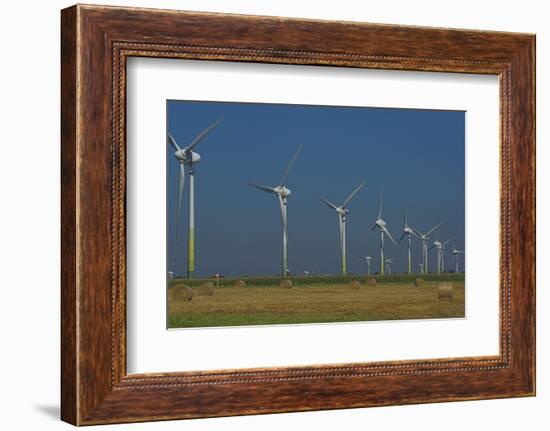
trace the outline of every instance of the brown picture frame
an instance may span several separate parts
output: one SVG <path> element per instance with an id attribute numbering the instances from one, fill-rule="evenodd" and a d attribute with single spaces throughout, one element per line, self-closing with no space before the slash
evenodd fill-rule
<path id="1" fill-rule="evenodd" d="M 535 395 L 535 35 L 526 34 L 414 27 L 112 7 L 76 5 L 61 11 L 61 84 L 62 235 L 61 420 L 80 425 L 283 412 L 527 396 Z M 500 354 L 496 356 L 277 368 L 128 375 L 126 371 L 125 274 L 125 66 L 128 56 L 135 56 L 384 69 L 492 74 L 500 77 L 500 117 L 501 191 L 500 240 Z"/>

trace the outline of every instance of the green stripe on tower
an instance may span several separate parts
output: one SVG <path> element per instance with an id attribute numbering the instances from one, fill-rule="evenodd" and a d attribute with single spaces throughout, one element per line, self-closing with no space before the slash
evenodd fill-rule
<path id="1" fill-rule="evenodd" d="M 195 268 L 195 240 L 194 229 L 190 228 L 189 230 L 188 243 L 188 266 L 187 277 L 190 278 L 194 278 Z"/>
<path id="2" fill-rule="evenodd" d="M 346 260 L 345 253 L 342 258 L 342 274 L 345 275 L 346 275 Z"/>

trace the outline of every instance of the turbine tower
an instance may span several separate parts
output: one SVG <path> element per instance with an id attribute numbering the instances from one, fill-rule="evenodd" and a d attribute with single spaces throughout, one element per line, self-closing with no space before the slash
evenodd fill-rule
<path id="1" fill-rule="evenodd" d="M 399 243 L 407 236 L 408 248 L 408 274 L 412 274 L 412 268 L 411 245 L 411 240 L 412 236 L 421 239 L 414 231 L 410 226 L 408 226 L 406 209 L 404 209 L 403 224 L 404 222 L 403 233 L 398 242 Z"/>
<path id="2" fill-rule="evenodd" d="M 188 248 L 187 278 L 193 278 L 195 270 L 195 258 L 194 205 L 194 177 L 196 173 L 196 164 L 200 162 L 202 156 L 192 150 L 215 128 L 216 128 L 223 119 L 222 117 L 202 131 L 188 146 L 182 149 L 177 143 L 171 134 L 168 134 L 168 139 L 174 150 L 174 156 L 178 161 L 180 166 L 178 198 L 177 213 L 177 219 L 180 219 L 181 208 L 185 181 L 185 167 L 188 166 L 189 182 L 189 203 Z"/>
<path id="3" fill-rule="evenodd" d="M 437 251 L 437 273 L 439 274 L 444 271 L 444 252 L 446 244 L 453 240 L 452 239 L 452 238 L 442 243 L 438 240 L 434 241 L 433 245 L 431 246 L 429 250 L 431 250 L 435 248 Z"/>
<path id="4" fill-rule="evenodd" d="M 367 275 L 371 275 L 371 260 L 372 260 L 371 256 L 361 256 L 361 259 L 365 260 L 367 264 Z"/>
<path id="5" fill-rule="evenodd" d="M 382 218 L 382 206 L 383 194 L 381 190 L 380 196 L 379 211 L 378 218 L 370 229 L 370 231 L 375 230 L 373 229 L 378 228 L 380 233 L 380 274 L 384 275 L 385 270 L 384 247 L 384 235 L 388 236 L 395 246 L 397 246 L 397 244 L 391 235 L 389 231 L 386 226 L 386 222 Z"/>
<path id="6" fill-rule="evenodd" d="M 255 184 L 251 184 L 249 185 L 265 192 L 274 194 L 277 198 L 279 203 L 281 213 L 282 227 L 282 261 L 281 276 L 287 276 L 289 272 L 288 265 L 287 244 L 288 240 L 287 223 L 287 199 L 291 194 L 291 190 L 286 187 L 286 182 L 292 166 L 303 147 L 303 144 L 301 144 L 290 161 L 278 186 L 272 187 Z"/>
<path id="7" fill-rule="evenodd" d="M 458 273 L 459 271 L 459 256 L 460 254 L 464 254 L 464 251 L 461 251 L 457 249 L 455 244 L 453 240 L 453 251 L 452 249 L 453 258 L 455 261 L 455 273 Z"/>
<path id="8" fill-rule="evenodd" d="M 329 201 L 323 198 L 321 198 L 326 204 L 330 208 L 336 211 L 337 215 L 338 215 L 339 225 L 340 251 L 341 253 L 341 267 L 342 275 L 346 275 L 346 217 L 349 211 L 346 207 L 351 201 L 353 198 L 365 184 L 363 181 L 345 200 L 339 207 L 335 205 Z"/>
<path id="9" fill-rule="evenodd" d="M 421 234 L 415 228 L 411 227 L 411 228 L 422 242 L 422 251 L 423 259 L 422 272 L 428 275 L 428 243 L 430 235 L 437 229 L 438 229 L 441 223 L 439 223 L 431 229 L 425 234 Z"/>

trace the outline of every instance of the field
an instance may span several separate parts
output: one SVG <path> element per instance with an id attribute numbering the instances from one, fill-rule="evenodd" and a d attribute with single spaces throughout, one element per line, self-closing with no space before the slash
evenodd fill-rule
<path id="1" fill-rule="evenodd" d="M 202 287 L 208 280 L 172 280 L 169 292 L 185 284 L 192 288 L 192 300 L 169 295 L 168 314 L 168 327 L 172 328 L 311 323 L 412 319 L 447 318 L 465 317 L 465 297 L 464 278 L 462 274 L 437 276 L 429 275 L 421 286 L 414 286 L 414 276 L 393 276 L 379 277 L 375 286 L 367 286 L 365 277 L 292 277 L 293 287 L 288 289 L 280 287 L 280 278 L 243 279 L 246 287 L 234 287 L 235 280 L 224 280 L 222 285 L 210 290 L 211 296 Z M 443 282 L 452 283 L 452 298 L 440 297 L 440 286 Z M 351 279 L 360 281 L 360 287 L 356 290 L 350 288 Z"/>

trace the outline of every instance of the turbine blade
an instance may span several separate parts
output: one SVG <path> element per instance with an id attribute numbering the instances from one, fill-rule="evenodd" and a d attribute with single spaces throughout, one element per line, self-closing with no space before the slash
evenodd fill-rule
<path id="1" fill-rule="evenodd" d="M 407 221 L 407 217 L 406 208 L 404 208 L 404 226 L 406 227 L 408 226 Z"/>
<path id="2" fill-rule="evenodd" d="M 393 238 L 388 229 L 385 226 L 382 228 L 383 230 L 388 236 L 395 246 L 397 246 L 397 244 L 395 240 Z"/>
<path id="3" fill-rule="evenodd" d="M 321 197 L 321 198 L 329 208 L 336 210 L 338 209 L 338 207 L 329 201 L 324 198 Z"/>
<path id="4" fill-rule="evenodd" d="M 436 247 L 437 246 L 433 245 L 427 250 L 430 251 L 433 249 L 436 248 Z"/>
<path id="5" fill-rule="evenodd" d="M 183 163 L 180 163 L 179 185 L 178 196 L 178 201 L 177 212 L 178 220 L 179 220 L 181 212 L 181 207 L 183 195 L 185 180 L 185 168 Z"/>
<path id="6" fill-rule="evenodd" d="M 374 230 L 377 226 L 376 222 L 375 224 L 374 224 L 369 228 L 369 232 L 370 231 Z"/>
<path id="7" fill-rule="evenodd" d="M 249 185 L 253 187 L 268 193 L 275 193 L 275 189 L 271 187 L 250 183 Z"/>
<path id="8" fill-rule="evenodd" d="M 449 243 L 451 241 L 452 241 L 453 238 L 451 238 L 449 239 L 442 244 L 442 247 Z"/>
<path id="9" fill-rule="evenodd" d="M 168 134 L 168 142 L 171 144 L 175 151 L 178 151 L 182 149 L 178 146 L 178 145 L 173 137 L 169 132 Z"/>
<path id="10" fill-rule="evenodd" d="M 405 238 L 406 234 L 406 232 L 403 232 L 403 233 L 400 238 L 398 242 L 398 244 Z"/>
<path id="11" fill-rule="evenodd" d="M 425 235 L 428 236 L 432 233 L 437 229 L 440 227 L 441 223 L 442 222 L 440 222 L 429 231 L 427 231 L 429 232 Z"/>
<path id="12" fill-rule="evenodd" d="M 301 151 L 303 147 L 303 144 L 300 144 L 294 155 L 290 161 L 285 172 L 281 181 L 280 185 L 284 185 L 286 184 L 286 180 L 288 176 L 292 166 L 294 163 L 298 155 Z"/>
<path id="13" fill-rule="evenodd" d="M 414 234 L 418 239 L 423 239 L 421 238 L 422 236 L 414 227 L 410 226 L 409 226 L 413 232 Z"/>
<path id="14" fill-rule="evenodd" d="M 363 181 L 347 198 L 342 205 L 342 207 L 345 207 L 353 198 L 365 184 L 365 181 Z"/>
<path id="15" fill-rule="evenodd" d="M 282 200 L 281 196 L 278 196 L 279 203 L 280 205 L 281 217 L 282 223 L 282 227 L 286 235 L 287 229 L 287 219 L 284 206 L 283 199 Z"/>
<path id="16" fill-rule="evenodd" d="M 342 255 L 343 249 L 343 240 L 344 242 L 343 233 L 343 223 L 341 215 L 339 218 L 339 231 L 340 245 L 340 249 Z"/>
<path id="17" fill-rule="evenodd" d="M 218 126 L 223 119 L 223 117 L 221 117 L 215 122 L 209 126 L 205 129 L 198 135 L 195 138 L 189 146 L 185 148 L 186 151 L 190 151 L 195 147 L 196 147 L 201 140 L 216 127 Z"/>
<path id="18" fill-rule="evenodd" d="M 381 219 L 382 215 L 382 210 L 383 192 L 383 188 L 381 188 L 380 195 L 379 206 L 379 210 L 378 219 Z"/>

